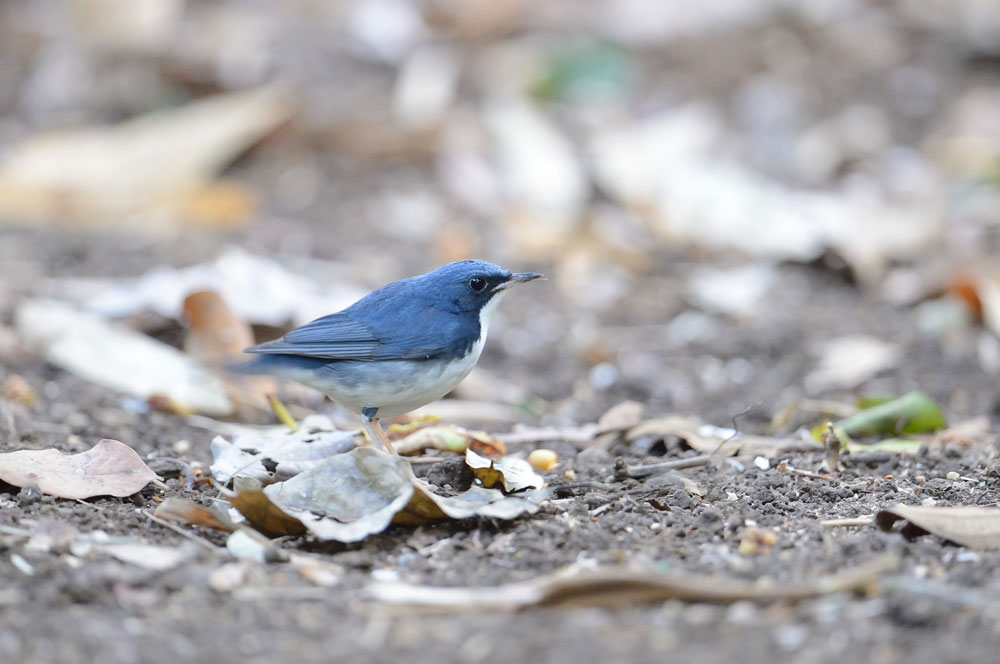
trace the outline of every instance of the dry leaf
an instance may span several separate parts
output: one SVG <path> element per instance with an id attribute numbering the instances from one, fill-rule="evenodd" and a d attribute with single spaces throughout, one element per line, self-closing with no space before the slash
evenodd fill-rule
<path id="1" fill-rule="evenodd" d="M 599 434 L 629 429 L 640 424 L 644 407 L 642 403 L 631 400 L 626 400 L 612 407 L 599 418 L 596 429 Z"/>
<path id="2" fill-rule="evenodd" d="M 272 502 L 262 489 L 259 481 L 251 478 L 236 478 L 233 491 L 222 490 L 222 495 L 258 530 L 268 535 L 275 536 L 297 535 L 305 532 L 305 528 L 300 520 L 286 513 Z"/>
<path id="3" fill-rule="evenodd" d="M 187 524 L 229 532 L 234 531 L 237 527 L 229 516 L 223 511 L 214 507 L 207 507 L 186 499 L 173 496 L 165 499 L 157 508 L 155 512 L 156 517 L 180 521 Z"/>
<path id="4" fill-rule="evenodd" d="M 136 280 L 106 279 L 62 279 L 45 282 L 45 291 L 54 297 L 76 300 L 81 307 L 107 318 L 116 318 L 150 312 L 180 321 L 183 315 L 182 304 L 190 293 L 208 289 L 216 291 L 239 320 L 280 328 L 290 322 L 301 325 L 329 312 L 341 310 L 365 294 L 363 289 L 351 284 L 350 277 L 337 264 L 310 260 L 307 266 L 294 271 L 270 257 L 254 255 L 235 247 L 227 247 L 213 261 L 180 268 L 157 266 Z M 324 283 L 323 279 L 333 279 L 335 283 Z"/>
<path id="5" fill-rule="evenodd" d="M 154 571 L 166 571 L 176 567 L 195 556 L 195 550 L 191 547 L 172 547 L 135 543 L 101 544 L 98 549 L 123 562 Z"/>
<path id="6" fill-rule="evenodd" d="M 124 497 L 136 493 L 158 477 L 140 458 L 134 450 L 119 441 L 104 439 L 88 451 L 70 456 L 54 449 L 34 450 L 24 450 L 0 454 L 0 480 L 18 487 L 36 485 L 45 494 L 72 499 L 83 499 L 101 495 Z"/>
<path id="7" fill-rule="evenodd" d="M 818 348 L 818 366 L 805 377 L 806 391 L 817 393 L 835 389 L 853 389 L 859 386 L 883 370 L 895 368 L 902 359 L 903 355 L 901 348 L 897 345 L 867 335 L 856 335 L 824 341 Z"/>
<path id="8" fill-rule="evenodd" d="M 633 607 L 638 604 L 677 600 L 693 602 L 726 603 L 749 601 L 799 600 L 831 593 L 866 589 L 876 583 L 882 575 L 899 567 L 900 555 L 893 553 L 841 573 L 799 583 L 776 584 L 772 581 L 750 581 L 729 577 L 626 567 L 593 568 L 575 565 L 531 581 L 492 587 L 448 587 L 415 585 L 401 582 L 377 582 L 368 587 L 367 592 L 376 600 L 385 603 L 454 611 L 483 610 L 513 610 L 538 605 Z"/>
<path id="9" fill-rule="evenodd" d="M 206 366 L 221 371 L 227 364 L 241 357 L 243 349 L 253 345 L 255 340 L 251 326 L 234 314 L 225 301 L 217 292 L 210 290 L 201 290 L 187 296 L 184 301 L 183 309 L 188 328 L 184 343 L 184 352 Z M 267 396 L 276 392 L 276 383 L 271 377 L 239 375 L 227 372 L 220 374 L 230 398 L 236 403 L 260 409 L 268 408 Z"/>
<path id="10" fill-rule="evenodd" d="M 0 165 L 0 218 L 22 222 L 58 222 L 76 224 L 116 224 L 131 231 L 170 228 L 186 213 L 215 214 L 217 209 L 204 204 L 202 190 L 225 165 L 289 117 L 291 108 L 286 95 L 275 87 L 265 88 L 219 96 L 135 118 L 115 126 L 89 128 L 39 134 L 13 147 Z M 233 205 L 224 205 L 220 216 L 199 221 L 222 224 L 231 223 Z M 138 214 L 144 223 L 135 223 Z"/>
<path id="11" fill-rule="evenodd" d="M 506 457 L 499 459 L 488 459 L 481 456 L 470 449 L 466 451 L 465 462 L 486 488 L 501 484 L 505 493 L 510 493 L 530 488 L 542 488 L 545 484 L 544 480 L 532 467 L 528 461 L 515 457 Z"/>
<path id="12" fill-rule="evenodd" d="M 406 459 L 367 447 L 362 447 L 330 458 L 289 480 L 270 485 L 262 491 L 258 488 L 238 486 L 236 491 L 226 494 L 232 503 L 256 528 L 269 535 L 288 534 L 306 529 L 321 539 L 354 542 L 385 529 L 392 523 L 414 525 L 449 519 L 461 519 L 479 516 L 508 519 L 538 511 L 537 501 L 546 496 L 507 497 L 498 491 L 476 487 L 454 497 L 444 497 L 433 494 L 425 483 L 416 479 Z"/>
<path id="13" fill-rule="evenodd" d="M 1000 549 L 1000 507 L 963 506 L 948 507 L 928 506 L 896 505 L 878 512 L 875 516 L 875 523 L 882 530 L 891 530 L 895 521 L 904 520 L 909 522 L 901 531 L 903 535 L 910 538 L 928 533 L 934 534 L 961 545 L 974 549 Z"/>
<path id="14" fill-rule="evenodd" d="M 798 441 L 746 434 L 734 430 L 705 424 L 694 418 L 682 416 L 670 416 L 646 421 L 627 431 L 626 438 L 630 442 L 646 436 L 662 437 L 673 436 L 680 438 L 691 448 L 705 454 L 719 454 L 723 456 L 732 456 L 736 455 L 774 457 L 785 451 L 801 448 L 816 449 L 815 445 L 802 444 Z"/>
<path id="15" fill-rule="evenodd" d="M 122 325 L 111 323 L 62 303 L 44 300 L 27 300 L 17 309 L 17 328 L 25 341 L 41 345 L 49 361 L 76 375 L 99 385 L 144 399 L 157 395 L 165 397 L 182 409 L 217 415 L 232 413 L 232 405 L 221 382 L 191 358 L 174 348 Z"/>
<path id="16" fill-rule="evenodd" d="M 279 477 L 291 477 L 318 464 L 328 457 L 346 452 L 357 446 L 356 431 L 337 431 L 328 417 L 313 415 L 304 419 L 294 433 L 286 427 L 270 427 L 262 431 L 234 434 L 232 443 L 219 435 L 212 441 L 211 448 L 213 459 L 210 471 L 214 479 L 225 486 L 236 475 L 271 480 L 272 474 L 264 464 L 272 464 L 273 473 Z"/>
<path id="17" fill-rule="evenodd" d="M 408 455 L 417 454 L 429 449 L 433 449 L 453 452 L 461 454 L 470 449 L 479 454 L 493 458 L 506 454 L 506 448 L 504 444 L 487 433 L 482 431 L 475 431 L 455 426 L 429 426 L 421 428 L 393 443 L 394 448 L 400 455 Z"/>

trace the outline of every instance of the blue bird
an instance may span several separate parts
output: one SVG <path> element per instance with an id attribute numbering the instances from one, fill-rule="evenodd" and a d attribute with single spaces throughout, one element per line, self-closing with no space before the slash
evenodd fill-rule
<path id="1" fill-rule="evenodd" d="M 236 368 L 245 373 L 261 373 L 294 380 L 324 392 L 335 401 L 361 415 L 370 438 L 394 454 L 378 419 L 403 414 L 444 396 L 468 375 L 479 359 L 493 311 L 513 285 L 542 277 L 536 273 L 514 273 L 483 260 L 465 260 L 447 264 L 425 274 L 397 281 L 376 290 L 340 312 L 321 317 L 274 340 L 243 350 L 260 356 Z"/>

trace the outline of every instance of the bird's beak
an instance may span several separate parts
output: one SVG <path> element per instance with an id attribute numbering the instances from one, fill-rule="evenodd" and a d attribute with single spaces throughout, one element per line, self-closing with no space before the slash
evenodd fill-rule
<path id="1" fill-rule="evenodd" d="M 516 284 L 533 280 L 544 277 L 544 275 L 537 273 L 529 273 L 515 273 L 506 281 L 496 286 L 493 290 L 494 293 L 505 290 Z"/>

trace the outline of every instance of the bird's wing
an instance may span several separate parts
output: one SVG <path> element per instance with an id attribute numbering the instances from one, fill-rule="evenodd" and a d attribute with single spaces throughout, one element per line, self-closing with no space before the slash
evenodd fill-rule
<path id="1" fill-rule="evenodd" d="M 430 309 L 415 311 L 411 310 L 383 319 L 379 331 L 353 317 L 348 310 L 320 318 L 290 332 L 280 339 L 248 348 L 245 353 L 283 354 L 338 360 L 367 360 L 430 359 L 443 354 L 464 354 L 478 337 L 478 324 L 473 331 L 457 317 L 435 315 Z"/>
<path id="2" fill-rule="evenodd" d="M 243 352 L 267 354 L 285 354 L 319 358 L 368 360 L 374 359 L 373 354 L 380 342 L 377 336 L 369 326 L 351 317 L 344 312 L 338 312 L 315 320 L 288 333 L 282 338 L 248 348 Z"/>

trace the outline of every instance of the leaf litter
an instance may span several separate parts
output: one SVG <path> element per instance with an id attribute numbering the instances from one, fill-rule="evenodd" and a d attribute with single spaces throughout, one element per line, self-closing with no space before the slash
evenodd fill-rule
<path id="1" fill-rule="evenodd" d="M 993 550 L 1000 549 L 1000 508 L 993 506 L 962 506 L 906 505 L 900 504 L 878 511 L 875 516 L 875 524 L 883 531 L 892 531 L 898 521 L 906 521 L 900 532 L 905 536 L 911 538 L 930 533 L 972 549 L 981 550 Z"/>
<path id="2" fill-rule="evenodd" d="M 538 511 L 538 502 L 548 494 L 506 496 L 500 491 L 475 486 L 463 493 L 448 497 L 435 494 L 429 485 L 415 477 L 407 460 L 365 447 L 331 457 L 288 480 L 263 487 L 245 482 L 237 484 L 233 491 L 223 493 L 253 526 L 268 535 L 298 534 L 307 530 L 319 539 L 346 542 L 359 541 L 394 524 L 411 526 L 451 519 L 463 519 L 479 516 L 503 519 L 511 519 Z"/>
<path id="3" fill-rule="evenodd" d="M 105 495 L 124 497 L 134 494 L 141 490 L 150 482 L 159 478 L 140 458 L 134 450 L 119 441 L 103 439 L 87 452 L 69 455 L 55 449 L 28 450 L 0 453 L 0 480 L 18 487 L 37 486 L 42 493 L 68 499 L 82 499 Z"/>

